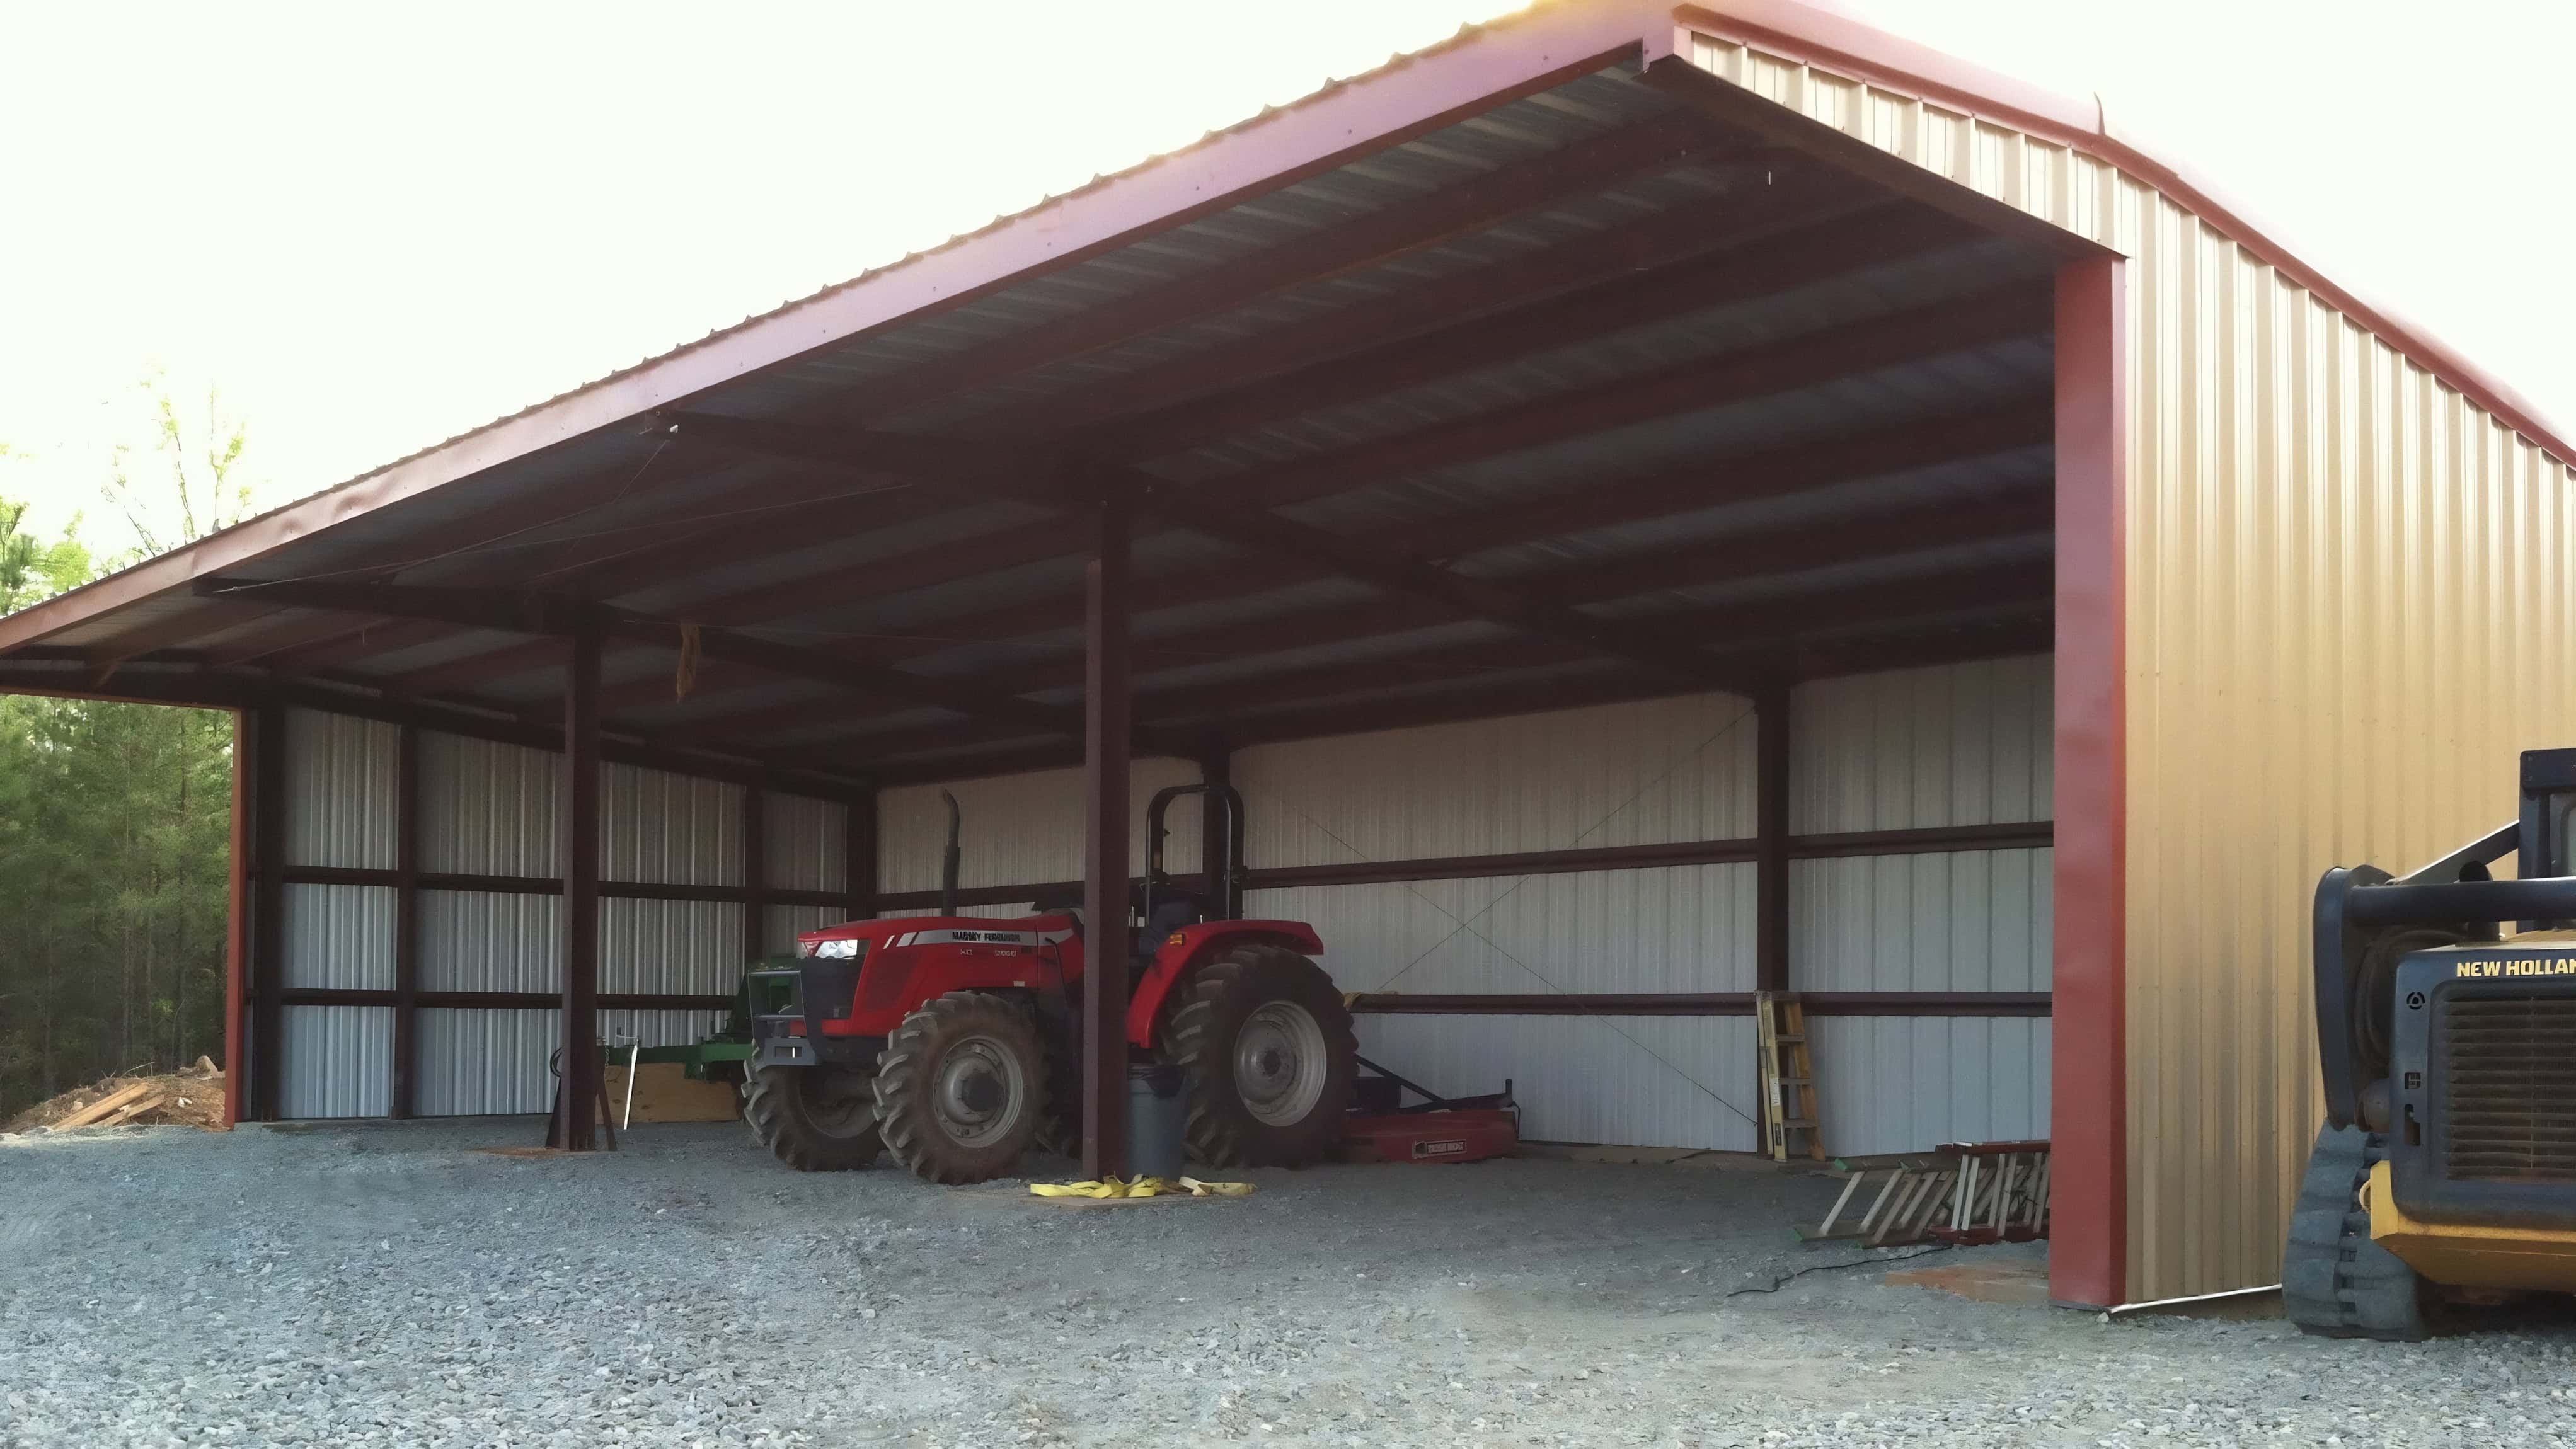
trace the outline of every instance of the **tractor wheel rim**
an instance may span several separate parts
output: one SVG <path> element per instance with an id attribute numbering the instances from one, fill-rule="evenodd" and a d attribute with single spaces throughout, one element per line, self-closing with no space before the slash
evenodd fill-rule
<path id="1" fill-rule="evenodd" d="M 963 1148 L 981 1148 L 1005 1138 L 1019 1120 L 1026 1097 L 1026 1080 L 1016 1055 L 995 1039 L 978 1036 L 959 1041 L 941 1058 L 931 1099 L 943 1135 Z"/>
<path id="2" fill-rule="evenodd" d="M 1265 1125 L 1285 1127 L 1304 1122 L 1322 1098 L 1329 1068 L 1323 1030 L 1312 1013 L 1294 1002 L 1272 1000 L 1249 1014 L 1237 1036 L 1233 1057 L 1236 1088 L 1248 1112 Z"/>
<path id="3" fill-rule="evenodd" d="M 845 1140 L 874 1129 L 875 1121 L 870 1079 L 858 1073 L 828 1068 L 810 1068 L 798 1070 L 804 1115 L 813 1129 L 826 1137 Z"/>

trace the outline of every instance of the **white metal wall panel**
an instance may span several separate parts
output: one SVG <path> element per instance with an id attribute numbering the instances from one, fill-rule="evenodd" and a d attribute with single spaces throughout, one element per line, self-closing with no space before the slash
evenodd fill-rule
<path id="1" fill-rule="evenodd" d="M 428 991 L 553 992 L 561 991 L 561 901 L 556 896 L 473 892 L 422 891 L 419 900 L 421 989 Z"/>
<path id="2" fill-rule="evenodd" d="M 1083 775 L 1080 770 L 1057 770 L 951 783 L 945 788 L 955 794 L 962 812 L 960 881 L 962 885 L 1011 885 L 1075 879 L 1082 874 L 1084 845 Z M 938 786 L 890 789 L 879 794 L 879 886 L 888 892 L 937 888 L 948 822 Z M 1166 786 L 1196 782 L 1198 770 L 1189 762 L 1157 758 L 1134 761 L 1131 782 L 1131 872 L 1141 873 L 1146 858 L 1145 809 L 1153 793 Z M 1176 802 L 1170 812 L 1166 864 L 1178 872 L 1197 869 L 1200 810 L 1195 797 Z"/>
<path id="3" fill-rule="evenodd" d="M 297 708 L 286 713 L 285 849 L 288 864 L 348 868 L 390 869 L 397 866 L 395 824 L 400 730 L 396 725 Z"/>
<path id="4" fill-rule="evenodd" d="M 390 887 L 290 884 L 282 886 L 281 939 L 284 985 L 291 988 L 390 990 L 394 987 L 396 891 Z"/>
<path id="5" fill-rule="evenodd" d="M 422 1116 L 544 1113 L 550 1108 L 553 1081 L 546 1064 L 559 1042 L 559 1011 L 495 1009 L 424 1009 L 418 1013 L 419 1071 L 415 1109 Z"/>
<path id="6" fill-rule="evenodd" d="M 743 966 L 744 906 L 737 903 L 612 899 L 601 901 L 599 990 L 609 993 L 728 994 L 738 987 Z"/>
<path id="7" fill-rule="evenodd" d="M 691 1044 L 723 1028 L 730 1014 L 716 1011 L 605 1009 L 598 1013 L 599 1033 L 603 1042 L 632 1037 L 643 1047 Z M 622 1065 L 624 1057 L 613 1049 L 603 1053 L 603 1059 L 612 1065 Z"/>
<path id="8" fill-rule="evenodd" d="M 1255 867 L 1348 863 L 1744 837 L 1755 830 L 1755 730 L 1750 703 L 1734 695 L 1710 694 L 1254 747 L 1233 757 L 1233 778 L 1248 800 L 1249 863 Z"/>
<path id="9" fill-rule="evenodd" d="M 428 872 L 558 877 L 558 756 L 544 751 L 424 731 L 420 746 L 420 865 Z"/>
<path id="10" fill-rule="evenodd" d="M 1794 861 L 1790 869 L 1790 979 L 1802 990 L 1833 992 L 1891 991 L 2043 992 L 2051 980 L 2051 851 L 2013 850 Z"/>
<path id="11" fill-rule="evenodd" d="M 1361 1018 L 1361 1052 L 1443 1093 L 1471 1095 L 1495 1091 L 1510 1077 L 1523 1110 L 1522 1134 L 1536 1140 L 1747 1151 L 1756 1147 L 1754 1030 L 1750 1017 L 1568 1017 L 1399 1015 Z"/>
<path id="12" fill-rule="evenodd" d="M 390 1112 L 394 1009 L 380 1006 L 352 1007 L 287 1006 L 282 1008 L 279 1115 L 289 1120 L 384 1117 Z"/>
<path id="13" fill-rule="evenodd" d="M 1822 1140 L 1827 1151 L 1839 1155 L 1920 1151 L 1944 1142 L 2036 1139 L 2048 1137 L 2050 1021 L 2036 1018 L 1810 1017 L 1808 1023 L 1818 1087 Z"/>
<path id="14" fill-rule="evenodd" d="M 736 886 L 743 884 L 743 788 L 737 785 L 612 763 L 601 767 L 601 868 L 603 880 L 674 884 Z"/>
<path id="15" fill-rule="evenodd" d="M 1809 682 L 1793 692 L 1791 830 L 1800 834 L 1921 828 L 2042 820 L 2050 815 L 2053 755 L 2052 656 L 2036 655 Z"/>
<path id="16" fill-rule="evenodd" d="M 799 934 L 848 920 L 848 912 L 822 907 L 790 906 L 767 906 L 764 911 L 763 954 L 794 954 Z"/>
<path id="17" fill-rule="evenodd" d="M 1749 863 L 1532 876 L 1305 888 L 1247 892 L 1247 916 L 1310 921 L 1325 944 L 1324 963 L 1342 990 L 1453 994 L 1577 992 L 1733 992 L 1753 989 L 1755 871 Z M 1571 1040 L 1558 1050 L 1580 1050 Z"/>
<path id="18" fill-rule="evenodd" d="M 829 891 L 845 890 L 848 814 L 846 805 L 771 791 L 762 802 L 764 830 L 763 867 L 766 885 L 783 889 Z"/>

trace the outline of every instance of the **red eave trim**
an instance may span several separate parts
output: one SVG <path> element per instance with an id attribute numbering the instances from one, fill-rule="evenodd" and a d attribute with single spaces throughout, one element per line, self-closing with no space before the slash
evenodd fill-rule
<path id="1" fill-rule="evenodd" d="M 2240 204 L 2113 129 L 2099 102 L 2077 101 L 1953 57 L 1825 8 L 1792 0 L 1721 0 L 1724 13 L 1705 5 L 1683 5 L 1674 12 L 1677 25 L 2003 125 L 2105 162 L 2160 191 L 2301 287 L 2319 296 L 2413 362 L 2563 462 L 2576 465 L 2576 445 L 2527 399 L 2421 326 L 2324 275 L 2299 257 Z"/>

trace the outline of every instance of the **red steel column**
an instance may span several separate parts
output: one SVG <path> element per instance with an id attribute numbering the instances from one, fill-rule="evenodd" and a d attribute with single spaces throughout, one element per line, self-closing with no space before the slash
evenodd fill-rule
<path id="1" fill-rule="evenodd" d="M 747 966 L 758 963 L 764 955 L 766 940 L 765 792 L 757 781 L 745 785 L 742 814 L 745 911 L 742 958 Z"/>
<path id="2" fill-rule="evenodd" d="M 1790 692 L 1786 683 L 1762 691 L 1754 697 L 1756 733 L 1756 990 L 1789 991 L 1789 714 Z"/>
<path id="3" fill-rule="evenodd" d="M 2125 612 L 2128 415 L 2126 263 L 2118 259 L 2089 259 L 2061 266 L 2056 282 L 2055 401 L 2054 909 L 2050 1293 L 2059 1302 L 2104 1308 L 2124 1301 L 2127 1285 L 2127 1044 L 2125 1018 Z"/>
<path id="4" fill-rule="evenodd" d="M 845 803 L 845 891 L 849 918 L 855 920 L 873 919 L 877 915 L 878 867 L 878 828 L 876 792 L 870 790 L 852 795 Z"/>
<path id="5" fill-rule="evenodd" d="M 1086 570 L 1085 771 L 1086 831 L 1083 1003 L 1083 1170 L 1086 1178 L 1126 1174 L 1128 1163 L 1125 1111 L 1127 1064 L 1125 1018 L 1128 1001 L 1130 675 L 1129 664 L 1132 505 L 1124 497 L 1105 500 L 1098 511 L 1096 548 Z"/>
<path id="6" fill-rule="evenodd" d="M 596 1036 L 600 853 L 599 687 L 601 640 L 596 625 L 586 620 L 576 627 L 569 650 L 562 777 L 563 984 L 557 1143 L 568 1150 L 585 1151 L 594 1147 L 599 1070 Z"/>
<path id="7" fill-rule="evenodd" d="M 248 1108 L 251 1120 L 277 1121 L 282 1111 L 283 959 L 283 919 L 287 751 L 285 707 L 273 701 L 262 702 L 255 714 L 252 766 L 253 889 L 250 935 L 249 985 L 252 1017 L 249 1050 Z"/>
<path id="8" fill-rule="evenodd" d="M 224 1055 L 225 1090 L 224 1117 L 227 1128 L 245 1119 L 246 1064 L 250 909 L 250 828 L 252 755 L 254 730 L 245 711 L 235 710 L 232 715 L 232 797 L 230 818 Z"/>
<path id="9" fill-rule="evenodd" d="M 419 1034 L 417 1002 L 420 971 L 419 860 L 420 826 L 420 731 L 416 724 L 399 726 L 397 762 L 397 869 L 394 957 L 394 1046 L 390 1113 L 397 1120 L 417 1115 Z"/>

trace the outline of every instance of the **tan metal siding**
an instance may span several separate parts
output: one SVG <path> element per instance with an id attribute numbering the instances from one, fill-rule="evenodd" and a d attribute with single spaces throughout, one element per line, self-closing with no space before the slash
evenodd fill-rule
<path id="1" fill-rule="evenodd" d="M 2510 815 L 2518 750 L 2566 743 L 2576 675 L 2567 665 L 2576 588 L 2565 466 L 2145 180 L 2051 142 L 1731 41 L 1697 36 L 1691 54 L 1702 68 L 2131 257 L 2127 738 L 2130 1297 L 2149 1298 L 2272 1281 L 2294 1180 L 2321 1115 L 2310 1016 L 2305 918 L 2315 878 L 2328 865 L 2368 860 L 2399 870 L 2433 857 Z"/>
<path id="2" fill-rule="evenodd" d="M 2297 1172 L 2321 1114 L 2307 973 L 2309 892 L 2325 867 L 2367 860 L 2403 871 L 2511 817 L 2519 750 L 2567 743 L 2576 679 L 2568 665 L 2576 551 L 2564 469 L 2386 345 L 2162 197 L 2146 193 L 2134 282 L 2136 344 L 2128 719 L 2132 1295 L 2195 1292 L 2272 1279 Z"/>

